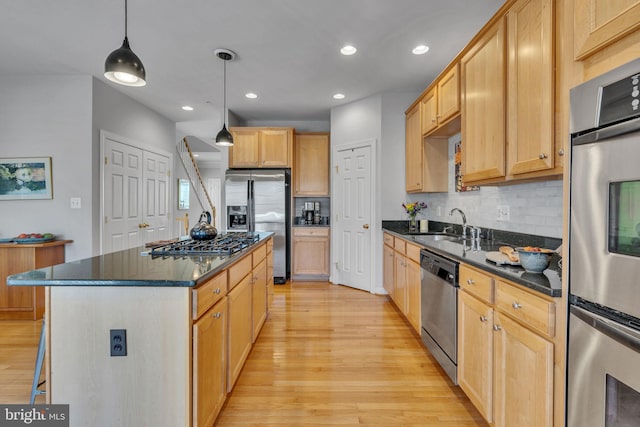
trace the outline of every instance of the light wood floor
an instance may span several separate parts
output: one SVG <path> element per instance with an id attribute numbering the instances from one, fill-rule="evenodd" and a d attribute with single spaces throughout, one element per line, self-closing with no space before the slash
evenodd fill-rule
<path id="1" fill-rule="evenodd" d="M 268 425 L 291 426 L 335 425 L 348 426 L 486 426 L 482 418 L 459 388 L 453 385 L 387 298 L 328 283 L 296 282 L 277 286 L 270 316 L 262 331 L 235 387 L 218 419 L 216 426 L 261 426 Z M 28 403 L 41 321 L 0 321 L 0 403 Z M 44 403 L 44 396 L 38 396 L 35 403 Z"/>
<path id="2" fill-rule="evenodd" d="M 275 287 L 276 293 L 270 316 L 262 331 L 235 387 L 218 419 L 217 426 L 283 425 L 292 426 L 330 425 L 353 426 L 357 425 L 398 426 L 485 426 L 484 421 L 460 389 L 453 384 L 422 345 L 419 337 L 411 332 L 408 325 L 387 298 L 328 283 L 294 283 Z"/>

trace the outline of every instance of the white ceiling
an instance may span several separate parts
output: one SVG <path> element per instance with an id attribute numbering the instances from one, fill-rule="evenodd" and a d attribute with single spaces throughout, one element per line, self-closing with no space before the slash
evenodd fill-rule
<path id="1" fill-rule="evenodd" d="M 450 61 L 502 4 L 504 0 L 214 0 L 130 0 L 128 33 L 132 50 L 140 57 L 147 71 L 147 85 L 138 89 L 114 85 L 102 76 L 105 57 L 122 44 L 124 33 L 124 0 L 3 0 L 0 7 L 0 75 L 87 74 L 95 76 L 175 122 L 201 121 L 220 117 L 222 108 L 223 64 L 212 52 L 222 46 L 237 52 L 237 59 L 227 64 L 227 107 L 244 121 L 328 121 L 331 108 L 384 91 L 421 91 Z M 430 45 L 431 51 L 421 56 L 412 55 L 411 48 L 420 43 Z M 349 57 L 340 54 L 338 49 L 347 43 L 355 45 L 359 52 Z M 331 97 L 336 91 L 346 94 L 345 100 L 337 101 Z M 259 98 L 251 101 L 243 96 L 248 91 L 257 93 Z M 186 113 L 179 108 L 187 103 L 196 110 Z"/>

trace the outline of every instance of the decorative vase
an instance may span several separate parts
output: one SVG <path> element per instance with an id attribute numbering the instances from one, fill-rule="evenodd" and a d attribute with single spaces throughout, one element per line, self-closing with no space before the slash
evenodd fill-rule
<path id="1" fill-rule="evenodd" d="M 410 216 L 409 225 L 409 231 L 411 232 L 415 232 L 417 229 L 417 221 L 415 216 Z"/>

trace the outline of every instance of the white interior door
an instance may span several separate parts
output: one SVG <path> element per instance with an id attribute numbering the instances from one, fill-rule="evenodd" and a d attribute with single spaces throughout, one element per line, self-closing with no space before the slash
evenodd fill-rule
<path id="1" fill-rule="evenodd" d="M 371 258 L 372 260 L 371 233 L 373 229 L 371 222 L 372 213 L 371 176 L 372 163 L 371 154 L 372 149 L 371 144 L 352 148 L 338 149 L 335 161 L 337 167 L 335 191 L 337 203 L 335 209 L 336 231 L 334 235 L 336 242 L 334 246 L 336 253 L 334 271 L 334 282 L 371 292 L 372 288 Z"/>
<path id="2" fill-rule="evenodd" d="M 144 184 L 143 189 L 143 228 L 141 245 L 152 241 L 169 239 L 171 235 L 169 224 L 170 170 L 169 158 L 165 156 L 144 150 L 143 155 L 143 180 Z"/>
<path id="3" fill-rule="evenodd" d="M 150 241 L 169 239 L 172 235 L 170 224 L 171 212 L 170 208 L 171 192 L 170 178 L 173 159 L 171 155 L 148 150 L 124 138 L 101 130 L 102 152 L 104 156 L 102 164 L 102 188 L 101 209 L 102 215 L 101 248 L 102 254 L 140 246 Z"/>
<path id="4" fill-rule="evenodd" d="M 143 150 L 118 142 L 112 135 L 104 135 L 103 140 L 104 161 L 103 166 L 103 208 L 102 253 L 108 253 L 141 245 L 142 220 L 143 166 Z"/>

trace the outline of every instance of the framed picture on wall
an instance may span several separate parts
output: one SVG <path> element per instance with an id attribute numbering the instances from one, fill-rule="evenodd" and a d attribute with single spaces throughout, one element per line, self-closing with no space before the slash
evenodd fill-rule
<path id="1" fill-rule="evenodd" d="M 37 158 L 0 158 L 0 200 L 52 199 L 52 186 L 51 157 L 41 157 Z"/>

